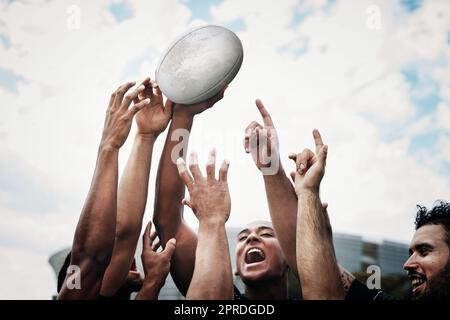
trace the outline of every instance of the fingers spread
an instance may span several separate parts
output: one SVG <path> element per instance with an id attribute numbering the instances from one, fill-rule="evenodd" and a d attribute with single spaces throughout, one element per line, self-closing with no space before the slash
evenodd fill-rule
<path id="1" fill-rule="evenodd" d="M 148 98 L 138 103 L 134 104 L 132 108 L 128 111 L 130 116 L 134 116 L 134 115 L 145 107 L 149 105 L 150 103 L 150 99 Z"/>
<path id="2" fill-rule="evenodd" d="M 121 105 L 121 108 L 126 109 L 130 106 L 131 102 L 138 98 L 139 94 L 145 90 L 145 85 L 140 84 L 134 91 L 133 91 L 125 96 Z"/>
<path id="3" fill-rule="evenodd" d="M 273 122 L 270 115 L 266 109 L 264 105 L 260 99 L 256 99 L 255 103 L 263 119 L 264 125 L 267 126 L 272 126 L 273 128 Z"/>
<path id="4" fill-rule="evenodd" d="M 112 108 L 115 109 L 119 108 L 122 103 L 123 97 L 128 90 L 135 85 L 135 82 L 133 80 L 132 82 L 128 82 L 120 86 L 119 87 L 116 91 L 114 95 L 114 100 Z"/>
<path id="5" fill-rule="evenodd" d="M 194 182 L 193 178 L 192 177 L 189 173 L 186 167 L 186 163 L 185 162 L 182 158 L 178 158 L 177 162 L 177 166 L 179 174 L 182 180 L 188 188 L 189 189 L 191 188 Z"/>
<path id="6" fill-rule="evenodd" d="M 215 171 L 216 153 L 216 149 L 212 149 L 209 154 L 207 164 L 206 163 L 207 180 L 212 181 L 216 180 L 215 179 Z"/>
<path id="7" fill-rule="evenodd" d="M 199 181 L 203 179 L 203 177 L 198 164 L 198 156 L 196 152 L 195 151 L 191 153 L 189 159 L 189 168 L 193 177 L 195 181 Z"/>
<path id="8" fill-rule="evenodd" d="M 219 171 L 219 181 L 223 182 L 227 182 L 228 168 L 229 170 L 230 161 L 228 160 L 224 160 Z"/>

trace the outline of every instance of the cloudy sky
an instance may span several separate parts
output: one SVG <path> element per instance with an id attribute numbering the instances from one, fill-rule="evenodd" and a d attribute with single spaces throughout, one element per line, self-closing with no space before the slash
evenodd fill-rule
<path id="1" fill-rule="evenodd" d="M 111 92 L 123 82 L 152 76 L 160 54 L 177 35 L 192 26 L 209 23 L 225 26 L 237 33 L 244 46 L 244 62 L 238 75 L 227 90 L 225 98 L 212 109 L 196 118 L 190 150 L 197 149 L 201 161 L 205 161 L 209 149 L 216 146 L 219 158 L 231 159 L 229 178 L 233 207 L 228 225 L 239 226 L 252 220 L 269 217 L 262 180 L 248 155 L 243 152 L 242 138 L 245 127 L 252 120 L 261 121 L 253 101 L 258 97 L 264 101 L 279 131 L 283 166 L 290 171 L 293 167 L 286 155 L 313 146 L 311 130 L 318 127 L 330 149 L 326 176 L 322 185 L 322 198 L 330 203 L 330 217 L 335 231 L 346 232 L 377 240 L 385 239 L 406 242 L 412 237 L 416 203 L 431 205 L 435 199 L 450 199 L 450 4 L 447 0 L 411 1 L 280 0 L 276 1 L 242 0 L 182 0 L 22 1 L 0 0 L 0 249 L 0 298 L 35 298 L 48 299 L 55 290 L 55 278 L 47 261 L 50 254 L 71 244 L 74 230 L 92 175 L 106 107 Z M 155 147 L 146 220 L 152 216 L 155 171 L 165 134 L 162 134 Z M 132 139 L 128 139 L 120 154 L 121 170 L 128 157 Z M 188 220 L 195 227 L 195 217 L 187 211 Z"/>

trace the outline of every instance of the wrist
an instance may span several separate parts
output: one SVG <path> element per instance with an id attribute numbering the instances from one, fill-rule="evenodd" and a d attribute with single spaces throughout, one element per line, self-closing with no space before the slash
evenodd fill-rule
<path id="1" fill-rule="evenodd" d="M 267 167 L 258 168 L 262 174 L 263 176 L 264 180 L 268 180 L 284 178 L 286 175 L 283 167 L 282 167 L 280 159 L 278 159 L 278 164 L 279 164 L 277 169 L 265 168 Z M 270 170 L 270 172 L 264 172 L 267 171 Z"/>
<path id="2" fill-rule="evenodd" d="M 199 220 L 199 225 L 201 225 L 209 228 L 211 227 L 215 227 L 219 226 L 220 227 L 225 225 L 228 218 L 222 213 L 216 213 L 210 212 L 209 214 L 208 212 L 208 217 L 200 217 Z"/>
<path id="3" fill-rule="evenodd" d="M 186 109 L 190 107 L 188 106 L 180 106 L 174 110 L 172 118 L 172 121 L 192 123 L 193 120 L 195 115 L 187 110 Z"/>
<path id="4" fill-rule="evenodd" d="M 148 142 L 155 142 L 157 138 L 159 135 L 159 133 L 145 133 L 137 132 L 136 136 L 136 140 L 137 139 Z"/>
<path id="5" fill-rule="evenodd" d="M 306 196 L 304 197 L 313 196 L 319 196 L 319 186 L 315 187 L 308 187 L 302 186 L 300 187 L 296 187 L 295 189 L 298 196 Z"/>
<path id="6" fill-rule="evenodd" d="M 152 300 L 156 300 L 158 296 L 159 292 L 161 288 L 164 284 L 164 281 L 160 281 L 158 282 L 153 279 L 148 280 L 146 279 L 143 284 L 136 298 L 137 299 Z"/>
<path id="7" fill-rule="evenodd" d="M 98 152 L 100 154 L 116 153 L 119 151 L 120 147 L 118 145 L 110 143 L 101 143 L 99 147 Z"/>

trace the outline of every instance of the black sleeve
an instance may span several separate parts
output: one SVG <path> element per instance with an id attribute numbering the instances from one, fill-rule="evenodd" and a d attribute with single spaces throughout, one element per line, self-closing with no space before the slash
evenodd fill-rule
<path id="1" fill-rule="evenodd" d="M 238 288 L 234 285 L 234 300 L 247 300 L 245 296 L 246 295 L 241 294 Z"/>
<path id="2" fill-rule="evenodd" d="M 393 300 L 395 299 L 381 290 L 375 289 L 368 289 L 364 284 L 359 281 L 355 279 L 349 289 L 346 296 L 346 300 L 362 300 L 366 301 L 377 300 Z"/>

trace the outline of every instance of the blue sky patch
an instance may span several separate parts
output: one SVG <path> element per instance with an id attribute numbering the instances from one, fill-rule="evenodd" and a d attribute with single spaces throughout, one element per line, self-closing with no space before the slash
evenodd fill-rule
<path id="1" fill-rule="evenodd" d="M 416 11 L 418 9 L 422 6 L 422 0 L 401 0 L 400 2 L 401 4 L 407 11 L 412 12 Z"/>
<path id="2" fill-rule="evenodd" d="M 121 1 L 123 2 L 116 3 L 112 3 L 109 8 L 111 12 L 114 16 L 117 22 L 122 22 L 132 17 L 133 16 L 133 12 L 130 7 L 128 3 L 125 1 Z"/>
<path id="3" fill-rule="evenodd" d="M 0 67 L 0 86 L 5 88 L 13 92 L 17 92 L 17 86 L 18 82 L 26 82 L 24 77 L 20 75 L 18 75 L 6 69 Z"/>

